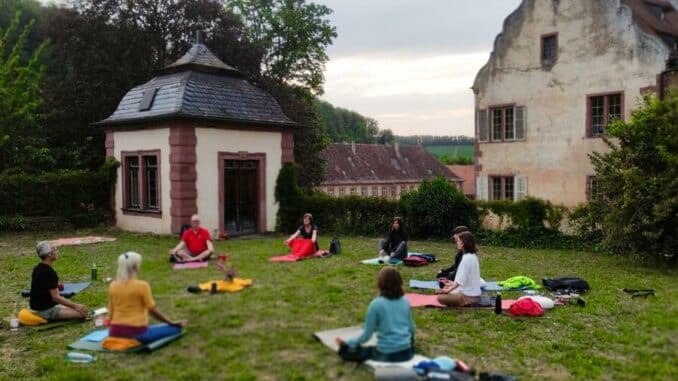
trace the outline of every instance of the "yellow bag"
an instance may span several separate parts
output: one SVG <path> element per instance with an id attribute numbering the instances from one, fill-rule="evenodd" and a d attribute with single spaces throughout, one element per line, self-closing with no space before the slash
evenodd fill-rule
<path id="1" fill-rule="evenodd" d="M 32 311 L 28 309 L 21 309 L 18 314 L 18 319 L 20 324 L 28 326 L 35 326 L 48 323 L 48 321 Z"/>

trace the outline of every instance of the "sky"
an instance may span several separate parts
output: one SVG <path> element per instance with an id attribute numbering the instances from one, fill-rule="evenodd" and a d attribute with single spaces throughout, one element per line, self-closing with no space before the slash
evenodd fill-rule
<path id="1" fill-rule="evenodd" d="M 496 35 L 501 32 L 503 21 L 520 4 L 520 0 L 312 0 L 330 7 L 334 12 L 328 17 L 339 35 L 328 49 L 329 61 L 326 66 L 324 92 L 321 98 L 337 106 L 350 109 L 377 120 L 381 129 L 391 129 L 397 135 L 474 135 L 473 94 L 470 88 L 477 72 L 487 62 Z"/>

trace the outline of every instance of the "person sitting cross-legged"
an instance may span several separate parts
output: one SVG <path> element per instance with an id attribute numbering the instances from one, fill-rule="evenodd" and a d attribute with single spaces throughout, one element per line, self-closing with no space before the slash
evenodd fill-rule
<path id="1" fill-rule="evenodd" d="M 467 231 L 455 235 L 455 243 L 458 249 L 463 252 L 462 259 L 456 271 L 454 281 L 444 278 L 438 279 L 444 286 L 436 291 L 438 302 L 447 306 L 462 306 L 479 302 L 481 298 L 481 288 L 480 267 L 477 255 L 478 250 L 476 240 L 472 233 Z"/>
<path id="2" fill-rule="evenodd" d="M 170 261 L 177 262 L 191 262 L 208 260 L 213 253 L 214 249 L 209 231 L 200 226 L 200 219 L 198 215 L 191 216 L 191 227 L 183 232 L 181 240 L 174 249 L 170 250 Z"/>
<path id="3" fill-rule="evenodd" d="M 58 250 L 48 242 L 44 241 L 39 243 L 36 248 L 37 253 L 42 261 L 33 269 L 29 304 L 32 312 L 49 321 L 80 319 L 86 319 L 88 312 L 86 305 L 75 303 L 61 296 L 59 292 L 59 278 L 56 272 L 53 268 L 53 263 L 58 259 Z"/>
<path id="4" fill-rule="evenodd" d="M 394 217 L 389 230 L 389 234 L 387 239 L 381 239 L 379 242 L 379 257 L 383 259 L 402 259 L 406 258 L 408 254 L 408 250 L 407 246 L 408 236 L 405 230 L 402 218 L 398 217 Z"/>
<path id="5" fill-rule="evenodd" d="M 116 279 L 109 285 L 108 316 L 110 320 L 109 336 L 135 339 L 142 343 L 152 342 L 168 336 L 172 336 L 181 332 L 182 327 L 186 325 L 186 320 L 172 321 L 158 310 L 148 283 L 137 278 L 142 259 L 141 255 L 135 252 L 127 252 L 118 256 L 118 265 Z M 149 319 L 149 313 L 154 317 L 165 324 L 148 325 Z"/>

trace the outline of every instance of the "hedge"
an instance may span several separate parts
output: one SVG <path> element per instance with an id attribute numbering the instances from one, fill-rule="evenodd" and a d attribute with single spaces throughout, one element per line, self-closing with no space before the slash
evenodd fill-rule
<path id="1" fill-rule="evenodd" d="M 4 217 L 0 229 L 17 229 L 28 223 L 32 217 L 45 216 L 66 218 L 75 226 L 88 226 L 101 221 L 109 206 L 111 189 L 116 180 L 117 170 L 119 163 L 114 160 L 108 160 L 98 171 L 76 170 L 65 170 L 58 172 L 51 172 L 38 175 L 19 174 L 13 175 L 0 175 L 0 216 Z"/>

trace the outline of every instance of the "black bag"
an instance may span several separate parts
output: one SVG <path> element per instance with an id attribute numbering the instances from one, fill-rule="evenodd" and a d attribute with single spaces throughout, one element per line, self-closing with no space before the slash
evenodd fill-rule
<path id="1" fill-rule="evenodd" d="M 347 344 L 343 344 L 339 346 L 338 354 L 342 360 L 349 362 L 356 362 L 361 363 L 367 360 L 371 357 L 371 349 L 365 347 L 359 346 L 355 348 L 350 348 Z"/>
<path id="2" fill-rule="evenodd" d="M 564 278 L 546 279 L 542 280 L 543 284 L 549 291 L 554 292 L 571 292 L 584 293 L 590 290 L 590 286 L 584 279 L 576 277 L 562 277 Z"/>
<path id="3" fill-rule="evenodd" d="M 332 239 L 329 248 L 329 252 L 332 254 L 339 254 L 341 251 L 341 246 L 340 242 L 337 237 L 332 237 Z"/>

